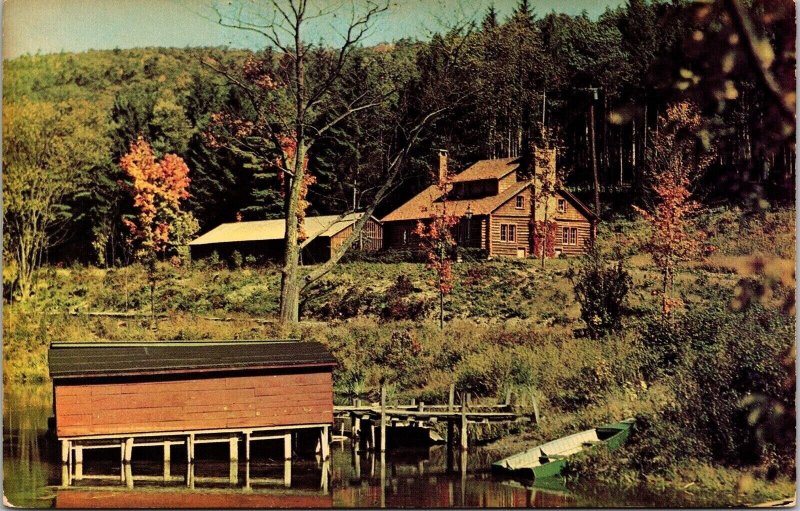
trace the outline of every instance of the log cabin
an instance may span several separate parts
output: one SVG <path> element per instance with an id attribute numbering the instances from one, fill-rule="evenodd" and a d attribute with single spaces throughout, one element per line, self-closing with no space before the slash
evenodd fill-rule
<path id="1" fill-rule="evenodd" d="M 235 250 L 243 257 L 252 256 L 259 262 L 280 260 L 284 254 L 285 220 L 281 219 L 248 221 L 224 223 L 205 233 L 189 243 L 191 260 L 197 260 L 211 256 L 215 251 L 222 260 L 229 260 Z M 307 236 L 315 238 L 302 250 L 301 259 L 303 264 L 314 264 L 327 261 L 352 233 L 356 221 L 362 217 L 363 213 L 351 213 L 346 215 L 308 216 L 304 220 L 304 230 Z M 376 251 L 382 248 L 382 227 L 378 219 L 372 217 L 366 223 L 354 247 L 365 251 Z"/>
<path id="2" fill-rule="evenodd" d="M 249 461 L 251 442 L 262 440 L 282 440 L 286 459 L 292 459 L 292 437 L 302 431 L 319 435 L 318 446 L 324 459 L 328 456 L 328 431 L 333 422 L 333 395 L 332 372 L 338 361 L 318 342 L 282 341 L 245 341 L 203 342 L 199 341 L 52 343 L 48 353 L 50 375 L 53 381 L 55 433 L 62 446 L 62 461 L 78 478 L 82 471 L 72 467 L 82 463 L 84 448 L 119 448 L 122 463 L 130 463 L 134 446 L 163 446 L 165 463 L 169 462 L 171 445 L 186 445 L 187 463 L 194 463 L 194 444 L 219 442 L 229 444 L 231 461 L 239 460 L 239 443 L 244 446 L 245 461 Z"/>
<path id="3" fill-rule="evenodd" d="M 531 226 L 543 220 L 546 214 L 555 227 L 555 255 L 578 255 L 587 251 L 587 244 L 596 234 L 597 217 L 586 205 L 566 189 L 558 186 L 548 198 L 547 206 L 541 197 L 537 201 L 536 182 L 532 179 L 525 179 L 522 175 L 519 158 L 480 160 L 451 178 L 447 178 L 447 151 L 440 151 L 438 177 L 439 181 L 446 180 L 444 194 L 441 184 L 434 183 L 382 219 L 384 230 L 384 243 L 387 249 L 415 246 L 416 241 L 413 233 L 418 222 L 425 222 L 446 209 L 448 215 L 459 217 L 459 223 L 453 228 L 453 236 L 458 246 L 482 249 L 488 257 L 526 257 L 534 255 L 535 246 Z M 536 149 L 536 162 L 545 162 L 546 168 L 534 169 L 533 175 L 541 175 L 545 172 L 555 177 L 555 150 Z"/>

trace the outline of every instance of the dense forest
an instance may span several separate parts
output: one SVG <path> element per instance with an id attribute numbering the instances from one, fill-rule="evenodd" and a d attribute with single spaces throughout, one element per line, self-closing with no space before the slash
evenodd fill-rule
<path id="1" fill-rule="evenodd" d="M 707 204 L 745 205 L 794 199 L 794 120 L 782 123 L 769 88 L 764 86 L 724 15 L 681 2 L 633 0 L 598 17 L 538 13 L 524 0 L 504 20 L 491 8 L 480 22 L 444 27 L 428 41 L 405 40 L 355 49 L 333 91 L 319 100 L 320 123 L 364 97 L 381 98 L 376 107 L 360 110 L 321 135 L 309 155 L 309 214 L 339 213 L 368 204 L 381 183 L 389 152 L 404 139 L 403 127 L 436 104 L 442 111 L 422 132 L 402 170 L 398 184 L 377 209 L 380 217 L 428 184 L 436 148 L 448 148 L 455 171 L 481 158 L 525 157 L 531 145 L 544 144 L 559 147 L 558 165 L 564 185 L 590 200 L 596 173 L 603 218 L 631 214 L 631 193 L 641 189 L 643 172 L 661 116 L 676 98 L 692 98 L 699 106 L 704 123 L 697 135 L 699 147 L 713 146 L 715 156 L 693 192 Z M 35 153 L 47 161 L 49 186 L 59 189 L 46 235 L 52 240 L 40 258 L 54 262 L 89 262 L 102 265 L 126 264 L 132 259 L 123 220 L 134 215 L 130 178 L 120 168 L 120 160 L 139 136 L 149 141 L 157 157 L 174 152 L 187 162 L 191 183 L 185 208 L 197 220 L 201 233 L 222 222 L 279 217 L 283 214 L 280 173 L 262 163 L 279 148 L 249 142 L 268 108 L 273 112 L 290 107 L 279 99 L 266 106 L 257 104 L 240 85 L 279 79 L 284 57 L 277 49 L 258 52 L 220 48 L 144 48 L 18 57 L 4 63 L 4 166 L 7 176 L 31 163 L 21 155 Z M 757 3 L 749 7 L 758 32 L 771 42 L 774 75 L 787 90 L 794 90 L 794 5 L 788 2 Z M 317 46 L 309 54 L 308 79 L 323 81 L 333 50 Z M 13 215 L 14 179 L 4 183 L 5 214 Z M 238 143 L 224 143 L 239 130 Z"/>

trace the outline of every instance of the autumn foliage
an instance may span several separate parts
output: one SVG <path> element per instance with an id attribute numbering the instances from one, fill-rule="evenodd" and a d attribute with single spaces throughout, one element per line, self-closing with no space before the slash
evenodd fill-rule
<path id="1" fill-rule="evenodd" d="M 534 234 L 533 241 L 533 254 L 538 257 L 542 255 L 542 251 L 544 247 L 546 257 L 550 258 L 555 257 L 555 248 L 558 230 L 558 225 L 554 222 L 548 221 L 545 229 L 545 221 L 536 221 L 533 225 L 533 230 Z"/>
<path id="2" fill-rule="evenodd" d="M 450 175 L 439 182 L 438 186 L 442 196 L 442 207 L 430 210 L 430 220 L 424 222 L 419 220 L 413 234 L 419 239 L 421 249 L 425 252 L 429 268 L 433 270 L 437 277 L 437 288 L 441 295 L 449 294 L 453 287 L 452 262 L 448 255 L 449 249 L 455 246 L 452 230 L 460 221 L 460 217 L 449 212 L 446 197 L 450 187 Z"/>
<path id="3" fill-rule="evenodd" d="M 649 239 L 645 247 L 652 256 L 654 262 L 662 271 L 663 278 L 662 295 L 662 306 L 664 314 L 681 305 L 681 300 L 671 296 L 675 269 L 679 262 L 686 261 L 709 252 L 714 249 L 706 244 L 706 234 L 695 227 L 693 216 L 700 208 L 699 203 L 693 200 L 690 188 L 693 180 L 710 163 L 713 156 L 710 152 L 699 152 L 693 137 L 701 128 L 701 119 L 691 104 L 680 103 L 669 108 L 666 115 L 659 120 L 660 134 L 655 140 L 648 164 L 650 187 L 654 204 L 650 210 L 634 206 L 636 210 L 651 226 Z"/>
<path id="4" fill-rule="evenodd" d="M 182 158 L 173 154 L 167 154 L 158 162 L 152 148 L 147 142 L 140 138 L 131 144 L 129 153 L 120 160 L 120 167 L 132 181 L 129 187 L 137 213 L 135 220 L 126 219 L 122 220 L 131 232 L 131 242 L 138 245 L 140 253 L 155 253 L 163 254 L 169 243 L 170 237 L 170 230 L 174 224 L 180 220 L 180 201 L 189 197 L 188 187 L 191 181 L 188 176 L 189 170 Z"/>

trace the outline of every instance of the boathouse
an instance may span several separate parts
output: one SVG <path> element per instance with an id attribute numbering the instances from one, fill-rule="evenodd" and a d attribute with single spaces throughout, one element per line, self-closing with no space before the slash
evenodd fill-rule
<path id="1" fill-rule="evenodd" d="M 292 340 L 277 341 L 52 343 L 49 352 L 49 367 L 54 389 L 55 432 L 62 445 L 62 462 L 70 466 L 82 463 L 84 448 L 117 447 L 124 463 L 129 463 L 136 446 L 164 446 L 165 463 L 170 459 L 170 446 L 185 445 L 188 464 L 194 462 L 194 444 L 218 442 L 230 444 L 231 461 L 238 460 L 240 444 L 245 458 L 249 462 L 251 442 L 262 440 L 283 441 L 285 459 L 292 459 L 292 436 L 300 431 L 315 430 L 318 434 L 318 447 L 323 459 L 328 457 L 329 429 L 333 421 L 333 398 L 332 371 L 337 361 L 321 343 Z"/>

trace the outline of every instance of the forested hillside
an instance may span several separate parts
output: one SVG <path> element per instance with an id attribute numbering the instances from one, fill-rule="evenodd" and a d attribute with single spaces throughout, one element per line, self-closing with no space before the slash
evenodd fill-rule
<path id="1" fill-rule="evenodd" d="M 641 190 L 643 172 L 659 118 L 678 93 L 698 101 L 705 124 L 698 138 L 716 148 L 716 158 L 701 177 L 695 195 L 708 203 L 746 205 L 754 199 L 778 200 L 793 197 L 794 146 L 772 114 L 768 93 L 751 71 L 746 55 L 734 46 L 726 54 L 710 36 L 697 39 L 696 27 L 709 21 L 684 3 L 631 0 L 626 6 L 606 11 L 600 18 L 538 13 L 524 0 L 507 20 L 490 10 L 478 25 L 447 28 L 427 42 L 403 41 L 356 50 L 334 92 L 321 99 L 320 116 L 334 118 L 341 109 L 370 94 L 386 100 L 378 107 L 359 111 L 328 131 L 310 153 L 309 169 L 316 181 L 310 184 L 308 214 L 340 212 L 369 203 L 381 181 L 388 152 L 401 142 L 403 125 L 433 104 L 447 105 L 439 117 L 425 129 L 400 174 L 401 182 L 377 210 L 384 214 L 427 185 L 435 148 L 447 148 L 456 171 L 480 158 L 525 156 L 529 145 L 546 143 L 559 146 L 559 168 L 567 186 L 589 200 L 596 168 L 603 217 L 630 213 L 630 190 Z M 119 161 L 139 135 L 150 142 L 157 156 L 175 152 L 187 162 L 191 181 L 187 207 L 204 231 L 221 222 L 276 217 L 282 214 L 281 176 L 262 162 L 278 149 L 260 144 L 224 143 L 219 130 L 250 135 L 264 115 L 240 85 L 277 81 L 284 58 L 280 53 L 208 48 L 147 48 L 67 54 L 27 56 L 4 62 L 4 167 L 14 169 L 15 149 L 31 142 L 24 137 L 48 139 L 63 168 L 49 178 L 69 184 L 57 200 L 58 221 L 47 227 L 53 240 L 43 258 L 56 262 L 81 261 L 104 265 L 128 263 L 131 256 L 123 220 L 134 215 L 129 178 L 120 170 Z M 793 13 L 779 12 L 772 17 L 754 16 L 759 28 L 779 52 L 793 48 Z M 309 79 L 322 81 L 333 51 L 316 47 L 310 56 Z M 778 78 L 793 78 L 793 63 L 776 68 Z M 278 101 L 270 106 L 276 116 L 289 105 Z M 16 193 L 9 185 L 3 188 L 6 198 Z M 29 126 L 25 133 L 12 127 Z"/>

